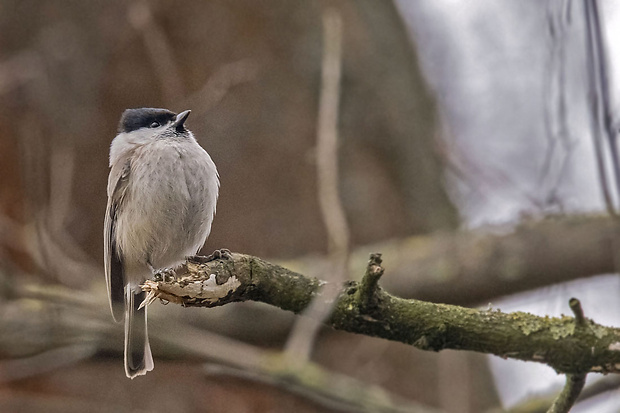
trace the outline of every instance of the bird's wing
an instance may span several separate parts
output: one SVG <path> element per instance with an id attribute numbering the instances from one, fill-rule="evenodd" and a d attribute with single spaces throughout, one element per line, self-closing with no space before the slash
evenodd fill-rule
<path id="1" fill-rule="evenodd" d="M 123 164 L 116 163 L 111 170 L 108 182 L 108 200 L 104 224 L 104 264 L 107 288 L 110 305 L 113 317 L 117 322 L 122 320 L 124 316 L 124 292 L 125 282 L 123 261 L 116 244 L 116 230 L 117 216 L 122 206 L 130 173 L 130 162 L 128 161 Z"/>

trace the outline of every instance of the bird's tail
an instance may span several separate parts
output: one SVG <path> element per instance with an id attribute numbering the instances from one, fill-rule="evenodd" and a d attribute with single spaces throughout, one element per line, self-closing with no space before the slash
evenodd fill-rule
<path id="1" fill-rule="evenodd" d="M 126 376 L 132 379 L 153 369 L 154 365 L 149 343 L 147 325 L 147 306 L 139 307 L 146 297 L 146 293 L 142 291 L 134 291 L 130 285 L 126 285 L 125 290 L 125 339 L 124 360 Z"/>

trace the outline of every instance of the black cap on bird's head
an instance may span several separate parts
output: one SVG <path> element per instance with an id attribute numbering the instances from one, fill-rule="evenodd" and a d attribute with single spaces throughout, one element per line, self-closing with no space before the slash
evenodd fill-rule
<path id="1" fill-rule="evenodd" d="M 157 128 L 168 125 L 175 128 L 177 132 L 185 131 L 184 124 L 191 111 L 187 110 L 177 114 L 166 109 L 152 108 L 137 108 L 135 109 L 128 109 L 124 111 L 121 117 L 118 128 L 118 133 L 128 133 L 143 128 Z"/>

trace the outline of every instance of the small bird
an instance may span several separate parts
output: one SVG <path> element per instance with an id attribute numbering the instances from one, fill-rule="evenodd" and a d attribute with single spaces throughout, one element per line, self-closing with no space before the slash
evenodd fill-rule
<path id="1" fill-rule="evenodd" d="M 139 286 L 159 270 L 176 267 L 187 257 L 196 254 L 208 237 L 216 210 L 219 187 L 219 176 L 215 165 L 208 153 L 198 144 L 192 133 L 185 126 L 190 110 L 177 114 L 165 109 L 150 108 L 126 109 L 120 120 L 117 135 L 112 142 L 110 150 L 110 171 L 107 189 L 108 199 L 104 225 L 104 261 L 107 289 L 113 318 L 118 322 L 125 320 L 124 364 L 127 377 L 132 378 L 154 369 L 147 331 L 147 306 L 140 307 L 146 296 Z"/>

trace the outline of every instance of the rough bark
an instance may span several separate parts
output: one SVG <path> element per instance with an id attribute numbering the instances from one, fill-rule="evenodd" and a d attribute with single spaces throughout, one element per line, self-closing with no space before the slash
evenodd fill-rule
<path id="1" fill-rule="evenodd" d="M 424 350 L 460 349 L 496 355 L 501 357 L 544 363 L 561 373 L 578 374 L 589 372 L 620 373 L 620 329 L 605 327 L 587 319 L 582 323 L 576 323 L 573 317 L 564 316 L 559 318 L 541 317 L 522 312 L 506 313 L 491 309 L 482 311 L 455 306 L 399 298 L 385 292 L 376 282 L 383 273 L 379 256 L 373 254 L 362 282 L 349 281 L 344 285 L 333 312 L 326 324 L 336 329 L 402 342 Z M 147 281 L 142 289 L 149 292 L 150 301 L 158 298 L 188 306 L 214 307 L 233 302 L 253 300 L 266 303 L 296 313 L 301 312 L 314 296 L 320 295 L 321 280 L 304 276 L 256 257 L 232 253 L 232 258 L 219 260 L 204 264 L 188 262 L 173 281 Z"/>

